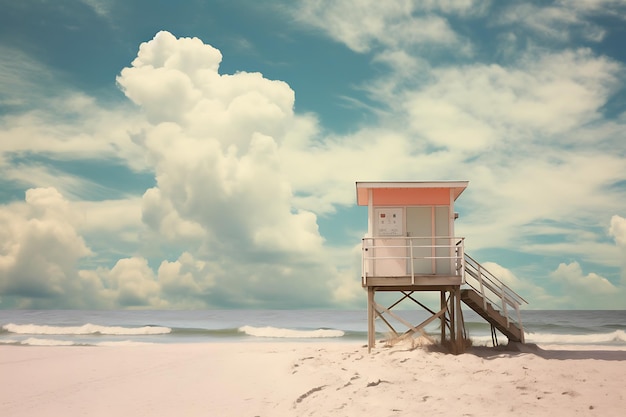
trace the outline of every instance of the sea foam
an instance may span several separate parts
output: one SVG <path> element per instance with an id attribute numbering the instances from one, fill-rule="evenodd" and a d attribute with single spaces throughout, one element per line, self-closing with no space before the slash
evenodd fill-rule
<path id="1" fill-rule="evenodd" d="M 47 335 L 143 335 L 150 335 L 167 334 L 171 332 L 171 328 L 167 327 L 152 326 L 134 327 L 108 326 L 95 325 L 90 323 L 79 326 L 55 326 L 28 324 L 21 325 L 10 323 L 1 327 L 8 332 L 18 334 Z"/>
<path id="2" fill-rule="evenodd" d="M 36 338 L 29 338 L 18 342 L 22 345 L 35 346 L 72 346 L 76 344 L 72 341 L 62 340 L 46 339 Z"/>
<path id="3" fill-rule="evenodd" d="M 92 343 L 86 343 L 75 341 L 31 337 L 22 340 L 6 339 L 0 341 L 1 345 L 37 346 L 91 346 L 114 347 L 141 346 L 152 345 L 153 343 L 128 340 L 118 341 L 107 341 Z"/>
<path id="4" fill-rule="evenodd" d="M 528 332 L 526 334 L 526 341 L 529 342 L 543 344 L 597 344 L 621 344 L 626 343 L 626 332 L 622 330 L 618 330 L 608 333 L 575 334 L 538 333 Z"/>

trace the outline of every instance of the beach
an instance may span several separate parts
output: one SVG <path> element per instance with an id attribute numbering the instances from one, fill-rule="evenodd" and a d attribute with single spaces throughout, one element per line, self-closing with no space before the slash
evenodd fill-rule
<path id="1" fill-rule="evenodd" d="M 524 346 L 515 345 L 510 349 L 476 347 L 461 355 L 450 355 L 430 346 L 415 347 L 409 343 L 386 347 L 379 345 L 369 353 L 363 343 L 349 342 L 267 342 L 164 344 L 139 344 L 132 346 L 0 346 L 0 415 L 13 417 L 134 416 L 187 416 L 399 416 L 416 415 L 441 416 L 622 416 L 626 407 L 624 376 L 626 372 L 626 349 L 609 347 L 601 349 Z"/>

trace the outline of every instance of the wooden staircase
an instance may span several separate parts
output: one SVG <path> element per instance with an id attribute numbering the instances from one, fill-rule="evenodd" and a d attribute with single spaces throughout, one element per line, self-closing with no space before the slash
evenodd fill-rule
<path id="1" fill-rule="evenodd" d="M 524 343 L 524 332 L 519 309 L 520 305 L 527 302 L 467 254 L 465 254 L 465 288 L 461 289 L 461 300 L 511 341 Z M 515 315 L 510 314 L 510 310 L 515 311 Z"/>
<path id="2" fill-rule="evenodd" d="M 474 290 L 470 288 L 470 289 L 461 289 L 461 300 L 468 306 L 488 322 L 509 339 L 509 341 L 520 342 L 524 342 L 524 335 L 523 330 L 514 323 L 510 321 L 506 317 L 493 307 L 491 303 L 487 303 L 485 309 L 483 297 Z"/>

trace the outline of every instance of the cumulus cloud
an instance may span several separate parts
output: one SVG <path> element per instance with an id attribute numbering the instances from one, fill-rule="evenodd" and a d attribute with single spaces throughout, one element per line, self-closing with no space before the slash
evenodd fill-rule
<path id="1" fill-rule="evenodd" d="M 160 299 L 160 287 L 144 258 L 121 258 L 110 270 L 103 265 L 92 269 L 82 269 L 80 265 L 89 264 L 90 258 L 96 255 L 86 243 L 83 233 L 89 236 L 95 233 L 99 241 L 122 242 L 126 239 L 131 240 L 136 245 L 136 238 L 124 235 L 133 229 L 123 230 L 137 224 L 127 203 L 104 202 L 100 205 L 82 202 L 78 203 L 69 201 L 54 188 L 36 188 L 27 190 L 24 202 L 16 202 L 0 207 L 0 294 L 13 300 L 11 306 L 22 308 L 85 308 L 160 307 L 166 304 Z M 102 251 L 102 242 L 97 242 L 95 246 Z M 116 218 L 119 222 L 112 222 L 111 218 Z"/>
<path id="2" fill-rule="evenodd" d="M 621 302 L 620 298 L 624 291 L 622 291 L 607 279 L 595 273 L 591 273 L 585 274 L 578 262 L 572 262 L 568 264 L 561 263 L 556 270 L 550 274 L 550 278 L 560 285 L 563 299 L 571 303 L 574 299 L 580 308 L 589 308 L 600 305 L 604 308 L 618 308 Z"/>
<path id="3" fill-rule="evenodd" d="M 205 261 L 195 259 L 193 255 L 188 252 L 184 252 L 178 259 L 172 262 L 167 261 L 163 261 L 159 267 L 158 272 L 158 281 L 167 297 L 172 300 L 172 304 L 176 304 L 191 307 L 206 307 L 205 300 L 211 289 L 215 284 L 214 277 L 224 272 L 220 270 L 218 263 L 212 265 Z"/>
<path id="4" fill-rule="evenodd" d="M 577 307 L 575 308 L 620 308 L 621 298 L 625 292 L 623 288 L 614 284 L 606 278 L 594 272 L 585 273 L 579 263 L 575 261 L 568 263 L 560 263 L 558 267 L 547 276 L 537 276 L 537 270 L 520 272 L 529 276 L 519 276 L 509 269 L 497 263 L 488 261 L 481 263 L 485 268 L 510 288 L 529 302 L 528 307 L 524 304 L 522 308 L 526 307 L 534 309 L 556 309 Z"/>
<path id="5" fill-rule="evenodd" d="M 0 208 L 0 239 L 2 243 L 0 247 L 0 292 L 26 300 L 33 300 L 23 307 L 28 307 L 64 301 L 67 294 L 78 294 L 81 290 L 81 283 L 77 273 L 77 266 L 80 259 L 90 255 L 90 251 L 72 223 L 72 212 L 67 201 L 53 188 L 28 189 L 24 203 L 15 203 Z M 81 300 L 76 300 L 76 305 L 82 305 Z"/>
<path id="6" fill-rule="evenodd" d="M 529 303 L 529 305 L 523 303 L 520 307 L 523 309 L 527 307 L 534 309 L 547 309 L 554 308 L 562 302 L 553 295 L 549 294 L 543 286 L 539 285 L 526 277 L 519 277 L 511 270 L 495 262 L 490 261 L 486 261 L 481 263 L 483 267 L 521 297 Z"/>
<path id="7" fill-rule="evenodd" d="M 217 245 L 237 247 L 241 250 L 254 249 L 305 252 L 319 249 L 321 242 L 314 215 L 303 211 L 293 212 L 291 205 L 292 192 L 288 181 L 281 169 L 278 143 L 293 117 L 294 92 L 284 83 L 268 80 L 257 74 L 239 73 L 232 75 L 219 75 L 218 70 L 221 53 L 198 39 L 178 39 L 166 32 L 159 32 L 152 41 L 142 44 L 138 57 L 131 68 L 124 69 L 118 79 L 126 94 L 144 109 L 153 126 L 145 130 L 146 146 L 155 163 L 157 187 L 147 191 L 144 197 L 144 217 L 151 225 L 168 228 L 164 221 L 174 222 L 176 226 L 169 229 L 192 234 L 201 227 Z"/>
<path id="8" fill-rule="evenodd" d="M 269 80 L 258 73 L 219 74 L 220 52 L 196 38 L 179 38 L 163 31 L 142 45 L 131 66 L 122 70 L 116 82 L 139 111 L 120 109 L 118 114 L 103 110 L 91 100 L 64 103 L 63 111 L 72 112 L 90 127 L 79 135 L 79 126 L 63 120 L 44 129 L 44 122 L 51 114 L 17 115 L 5 127 L 4 155 L 15 155 L 25 149 L 36 149 L 48 155 L 107 157 L 107 146 L 139 170 L 151 165 L 157 185 L 146 190 L 140 200 L 134 197 L 118 200 L 80 201 L 80 196 L 97 186 L 41 165 L 16 167 L 6 163 L 2 169 L 27 186 L 49 183 L 58 185 L 69 200 L 56 189 L 29 189 L 25 202 L 2 206 L 3 235 L 0 292 L 23 307 L 78 307 L 123 308 L 271 306 L 288 307 L 329 306 L 339 302 L 349 304 L 357 302 L 346 284 L 337 292 L 337 281 L 359 273 L 351 269 L 354 259 L 346 258 L 333 267 L 325 261 L 334 251 L 325 247 L 317 226 L 317 215 L 295 197 L 282 148 L 305 148 L 317 129 L 314 117 L 294 115 L 294 93 L 285 82 Z M 121 139 L 117 142 L 109 140 L 98 117 L 117 127 Z M 141 155 L 136 162 L 130 161 L 132 155 Z"/>
<path id="9" fill-rule="evenodd" d="M 153 270 L 148 265 L 147 260 L 139 257 L 120 259 L 108 274 L 107 281 L 111 286 L 112 290 L 117 292 L 117 301 L 121 307 L 160 307 L 160 287 L 155 278 Z"/>
<path id="10" fill-rule="evenodd" d="M 317 225 L 317 216 L 311 211 L 295 207 L 291 183 L 284 170 L 280 149 L 281 143 L 291 140 L 287 134 L 291 127 L 302 123 L 293 113 L 294 93 L 285 82 L 268 80 L 260 74 L 240 72 L 231 75 L 219 74 L 220 52 L 196 38 L 177 38 L 167 32 L 159 32 L 152 40 L 141 45 L 138 55 L 131 67 L 123 69 L 117 81 L 127 96 L 143 109 L 151 125 L 143 131 L 144 144 L 155 167 L 157 185 L 143 193 L 143 222 L 161 237 L 172 242 L 185 240 L 196 244 L 182 259 L 162 264 L 158 273 L 165 290 L 187 298 L 202 299 L 210 305 L 224 303 L 229 305 L 238 303 L 238 291 L 245 291 L 250 303 L 266 302 L 286 294 L 296 294 L 313 283 L 322 298 L 332 290 L 327 281 L 334 279 L 336 273 L 318 262 L 325 250 Z M 312 264 L 308 274 L 292 266 L 302 262 Z M 236 260 L 244 257 L 253 262 L 240 266 Z M 182 274 L 182 263 L 196 266 Z M 174 277 L 181 279 L 184 285 L 176 286 Z M 273 293 L 263 290 L 264 286 L 272 288 Z M 192 297 L 192 290 L 199 292 Z"/>

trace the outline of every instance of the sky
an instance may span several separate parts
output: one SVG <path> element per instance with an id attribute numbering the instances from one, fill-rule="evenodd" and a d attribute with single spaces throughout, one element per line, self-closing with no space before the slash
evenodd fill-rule
<path id="1" fill-rule="evenodd" d="M 367 208 L 356 206 L 355 181 L 469 180 L 469 186 L 456 202 L 456 235 L 465 237 L 466 251 L 525 298 L 531 309 L 626 309 L 626 17 L 626 0 L 505 1 L 485 0 L 286 0 L 264 1 L 224 0 L 0 0 L 0 309 L 194 309 L 217 308 L 282 309 L 296 308 L 359 309 L 366 306 L 366 295 L 360 284 L 361 239 L 367 231 Z"/>

